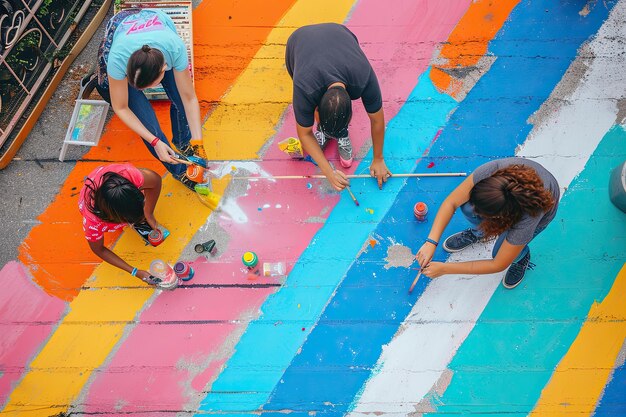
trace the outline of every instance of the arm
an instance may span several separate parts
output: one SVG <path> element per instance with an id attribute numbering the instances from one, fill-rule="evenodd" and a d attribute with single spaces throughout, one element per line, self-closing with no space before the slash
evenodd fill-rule
<path id="1" fill-rule="evenodd" d="M 144 192 L 145 197 L 144 208 L 144 215 L 149 225 L 154 229 L 158 228 L 158 224 L 154 216 L 154 210 L 160 194 L 161 188 L 161 177 L 152 170 L 142 168 L 140 171 L 142 172 L 144 179 L 143 185 L 140 189 Z"/>
<path id="2" fill-rule="evenodd" d="M 473 175 L 469 175 L 462 183 L 457 186 L 447 198 L 443 202 L 437 213 L 429 234 L 428 238 L 438 242 L 440 241 L 443 232 L 449 223 L 456 209 L 469 200 L 470 191 L 474 185 L 473 179 Z M 425 242 L 417 253 L 416 258 L 421 267 L 424 267 L 430 263 L 436 247 L 433 243 Z"/>
<path id="3" fill-rule="evenodd" d="M 523 249 L 525 245 L 512 245 L 505 239 L 494 259 L 452 263 L 431 262 L 423 269 L 423 273 L 430 278 L 435 278 L 447 274 L 488 274 L 502 271 L 510 266 Z"/>
<path id="4" fill-rule="evenodd" d="M 334 189 L 340 191 L 349 185 L 349 181 L 343 172 L 335 170 L 333 168 L 328 161 L 314 136 L 312 131 L 312 127 L 304 127 L 296 123 L 298 137 L 300 140 L 304 151 L 308 153 L 315 161 Z"/>
<path id="5" fill-rule="evenodd" d="M 382 189 L 383 182 L 386 182 L 391 173 L 386 166 L 383 155 L 384 139 L 385 128 L 384 113 L 382 108 L 375 113 L 367 113 L 370 120 L 372 141 L 373 145 L 373 159 L 370 168 L 370 174 L 377 179 L 379 188 Z"/>
<path id="6" fill-rule="evenodd" d="M 108 77 L 110 89 L 111 104 L 116 115 L 132 130 L 148 143 L 152 142 L 155 137 L 141 122 L 128 106 L 128 85 L 126 79 L 118 80 Z M 178 163 L 171 157 L 176 155 L 174 151 L 166 144 L 159 140 L 155 148 L 156 153 L 161 161 L 173 164 Z"/>
<path id="7" fill-rule="evenodd" d="M 88 241 L 91 251 L 106 262 L 126 272 L 131 273 L 134 268 L 128 264 L 111 250 L 104 246 L 104 238 L 102 238 L 97 241 Z M 142 270 L 138 270 L 136 274 L 137 277 L 143 280 L 148 278 L 151 275 L 146 271 Z"/>
<path id="8" fill-rule="evenodd" d="M 182 71 L 174 70 L 174 76 L 177 88 L 181 97 L 185 111 L 185 114 L 192 134 L 192 138 L 197 139 L 202 139 L 202 128 L 199 103 L 196 95 L 190 73 L 187 69 Z"/>

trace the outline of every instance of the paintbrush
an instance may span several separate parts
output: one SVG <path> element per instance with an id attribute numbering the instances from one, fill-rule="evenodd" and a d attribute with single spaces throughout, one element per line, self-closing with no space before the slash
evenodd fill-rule
<path id="1" fill-rule="evenodd" d="M 421 267 L 418 274 L 412 283 L 408 291 L 410 295 L 411 292 L 412 293 L 413 290 L 422 274 L 422 269 Z"/>
<path id="2" fill-rule="evenodd" d="M 350 186 L 346 186 L 346 189 L 354 202 L 356 206 L 360 206 L 360 205 L 358 201 L 353 193 L 350 188 Z"/>

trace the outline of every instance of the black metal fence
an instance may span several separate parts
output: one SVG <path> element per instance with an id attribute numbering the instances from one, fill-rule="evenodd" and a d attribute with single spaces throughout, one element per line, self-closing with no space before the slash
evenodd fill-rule
<path id="1" fill-rule="evenodd" d="M 68 40 L 77 21 L 80 21 L 91 4 L 93 0 L 0 0 L 0 148 L 8 139 L 39 89 L 65 56 L 69 47 Z"/>

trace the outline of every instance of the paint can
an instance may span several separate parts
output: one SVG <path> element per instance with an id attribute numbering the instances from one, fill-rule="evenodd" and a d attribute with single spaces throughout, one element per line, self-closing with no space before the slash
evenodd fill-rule
<path id="1" fill-rule="evenodd" d="M 419 202 L 415 204 L 414 209 L 414 214 L 417 220 L 421 222 L 425 222 L 427 214 L 428 213 L 428 209 L 427 205 L 423 202 Z"/>
<path id="2" fill-rule="evenodd" d="M 196 165 L 189 165 L 186 170 L 186 176 L 191 180 L 197 183 L 202 183 L 204 179 L 204 169 Z"/>
<path id="3" fill-rule="evenodd" d="M 175 273 L 177 277 L 183 281 L 188 281 L 192 279 L 194 275 L 195 271 L 189 264 L 185 262 L 180 261 L 175 264 L 173 268 Z"/>
<path id="4" fill-rule="evenodd" d="M 242 261 L 244 265 L 250 269 L 255 269 L 258 263 L 258 258 L 256 254 L 256 253 L 249 251 L 244 253 L 242 257 Z"/>
<path id="5" fill-rule="evenodd" d="M 211 254 L 211 255 L 215 255 L 216 251 L 217 251 L 216 246 L 216 241 L 212 239 L 208 241 L 200 244 L 196 244 L 194 248 L 196 252 L 200 254 L 200 253 L 207 252 Z"/>
<path id="6" fill-rule="evenodd" d="M 164 238 L 163 233 L 160 229 L 156 228 L 158 229 L 153 229 L 148 235 L 148 239 L 149 243 L 153 246 L 156 246 L 161 243 Z"/>
<path id="7" fill-rule="evenodd" d="M 151 275 L 161 280 L 161 282 L 157 284 L 158 288 L 171 290 L 176 288 L 179 283 L 179 279 L 170 265 L 160 259 L 156 259 L 151 263 L 149 268 Z"/>

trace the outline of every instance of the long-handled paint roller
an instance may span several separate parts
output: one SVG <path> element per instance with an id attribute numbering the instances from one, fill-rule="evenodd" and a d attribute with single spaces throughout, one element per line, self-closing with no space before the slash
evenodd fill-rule
<path id="1" fill-rule="evenodd" d="M 234 176 L 231 178 L 238 180 L 255 180 L 264 179 L 268 180 L 283 179 L 323 179 L 327 177 L 323 175 L 285 175 L 283 176 Z M 468 173 L 462 172 L 454 172 L 450 173 L 415 173 L 393 174 L 390 178 L 424 177 L 466 177 Z M 357 178 L 374 178 L 370 175 L 364 174 L 353 174 L 345 176 L 350 179 Z"/>

